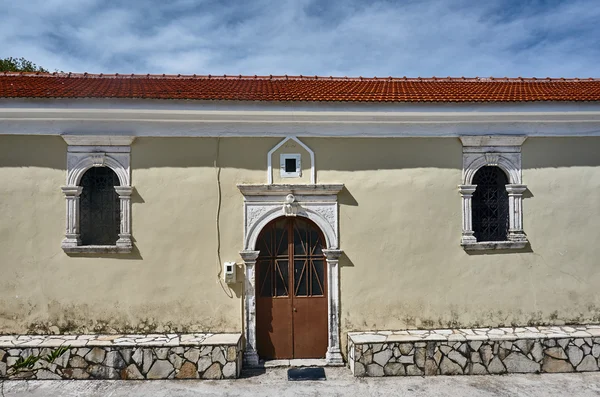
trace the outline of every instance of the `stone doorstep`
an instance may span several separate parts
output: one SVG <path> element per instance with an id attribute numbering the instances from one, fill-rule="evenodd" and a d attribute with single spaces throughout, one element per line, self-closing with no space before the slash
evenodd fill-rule
<path id="1" fill-rule="evenodd" d="M 278 359 L 276 360 L 265 360 L 260 362 L 259 367 L 267 368 L 288 367 L 323 367 L 327 366 L 326 359 Z"/>

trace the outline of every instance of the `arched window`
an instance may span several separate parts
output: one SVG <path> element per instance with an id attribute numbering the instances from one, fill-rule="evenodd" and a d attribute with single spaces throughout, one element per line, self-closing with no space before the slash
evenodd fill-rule
<path id="1" fill-rule="evenodd" d="M 529 241 L 523 229 L 523 193 L 528 189 L 522 182 L 521 147 L 526 137 L 512 136 L 464 136 L 460 138 L 463 145 L 463 163 L 462 184 L 458 186 L 462 199 L 462 227 L 461 246 L 466 250 L 513 249 L 524 249 Z"/>
<path id="2" fill-rule="evenodd" d="M 67 185 L 60 187 L 66 198 L 66 234 L 60 245 L 67 254 L 94 254 L 131 253 L 133 248 L 131 232 L 131 196 L 133 189 L 131 185 L 130 156 L 132 137 L 108 136 L 70 136 L 63 136 L 68 145 L 67 152 Z"/>
<path id="3" fill-rule="evenodd" d="M 506 187 L 508 183 L 508 179 L 506 175 L 499 167 L 493 166 L 483 166 L 475 174 L 473 178 L 473 184 L 477 186 L 472 198 L 472 223 L 474 235 L 478 242 L 495 241 L 505 241 L 508 239 L 509 227 L 509 199 Z"/>
<path id="4" fill-rule="evenodd" d="M 82 245 L 115 245 L 119 237 L 120 227 L 120 201 L 119 196 L 115 190 L 115 186 L 119 186 L 119 180 L 117 175 L 113 170 L 108 167 L 92 167 L 82 176 L 80 184 L 82 188 L 80 199 L 80 236 Z"/>

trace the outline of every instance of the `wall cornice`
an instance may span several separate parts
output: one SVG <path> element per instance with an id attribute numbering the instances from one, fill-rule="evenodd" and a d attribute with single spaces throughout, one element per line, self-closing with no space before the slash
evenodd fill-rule
<path id="1" fill-rule="evenodd" d="M 59 120 L 100 121 L 104 120 L 145 122 L 150 121 L 205 122 L 214 123 L 223 122 L 256 123 L 342 123 L 346 124 L 363 123 L 412 123 L 445 122 L 449 123 L 462 122 L 470 123 L 497 122 L 600 122 L 600 110 L 592 111 L 555 111 L 541 112 L 497 111 L 445 111 L 441 112 L 431 111 L 356 111 L 351 110 L 345 111 L 249 110 L 178 110 L 138 109 L 65 109 L 23 108 L 0 108 L 0 119 L 27 120 Z"/>
<path id="2" fill-rule="evenodd" d="M 463 135 L 587 136 L 600 136 L 600 106 L 595 105 L 574 107 L 566 105 L 542 106 L 487 106 L 459 105 L 440 107 L 430 106 L 363 106 L 325 105 L 321 108 L 313 104 L 294 108 L 283 106 L 278 107 L 255 104 L 243 106 L 216 105 L 204 104 L 193 107 L 175 104 L 160 106 L 150 103 L 145 108 L 143 104 L 129 105 L 116 104 L 112 107 L 88 104 L 95 107 L 86 108 L 85 102 L 78 107 L 60 106 L 51 107 L 53 103 L 29 103 L 7 106 L 0 101 L 0 134 L 63 135 L 160 136 L 275 136 L 384 137 L 456 137 Z"/>

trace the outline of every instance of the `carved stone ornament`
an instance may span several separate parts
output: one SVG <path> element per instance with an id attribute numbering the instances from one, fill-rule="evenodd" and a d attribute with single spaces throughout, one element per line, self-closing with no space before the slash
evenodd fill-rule
<path id="1" fill-rule="evenodd" d="M 485 153 L 484 157 L 488 166 L 498 166 L 498 161 L 500 156 L 496 153 Z"/>
<path id="2" fill-rule="evenodd" d="M 337 195 L 344 186 L 340 184 L 330 185 L 237 185 L 244 196 L 244 249 L 249 251 L 253 249 L 259 234 L 263 227 L 272 220 L 287 215 L 286 211 L 295 212 L 296 216 L 302 216 L 314 221 L 324 233 L 328 247 L 332 249 L 338 248 L 338 210 Z M 285 200 L 291 200 L 288 195 L 293 196 L 294 200 L 289 203 Z M 286 204 L 291 204 L 291 210 Z"/>
<path id="3" fill-rule="evenodd" d="M 244 310 L 246 346 L 244 353 L 244 361 L 248 366 L 258 365 L 259 359 L 256 350 L 256 317 L 255 264 L 260 252 L 255 250 L 258 236 L 264 227 L 273 220 L 283 216 L 298 216 L 310 219 L 321 229 L 325 237 L 327 249 L 323 250 L 328 267 L 328 348 L 325 361 L 330 365 L 344 365 L 340 347 L 339 318 L 340 303 L 339 298 L 339 268 L 338 261 L 342 252 L 338 246 L 338 207 L 337 196 L 344 186 L 336 183 L 336 185 L 237 185 L 244 197 L 244 248 L 240 254 L 245 263 L 245 306 Z"/>
<path id="4" fill-rule="evenodd" d="M 295 198 L 293 194 L 288 194 L 285 198 L 285 202 L 283 206 L 283 210 L 284 214 L 286 217 L 291 216 L 296 216 L 298 211 L 298 205 L 295 201 Z"/>
<path id="5" fill-rule="evenodd" d="M 318 205 L 310 208 L 321 217 L 327 221 L 331 225 L 337 225 L 337 219 L 338 215 L 337 211 L 337 207 L 335 208 L 331 206 L 324 205 L 319 207 Z"/>
<path id="6" fill-rule="evenodd" d="M 67 136 L 65 142 L 79 142 L 79 145 L 69 145 L 67 152 L 67 183 L 62 189 L 67 202 L 66 225 L 66 233 L 61 245 L 64 251 L 68 253 L 127 253 L 132 251 L 131 222 L 131 198 L 132 188 L 130 178 L 130 146 L 112 146 L 112 142 L 131 142 L 134 138 L 112 139 L 100 136 L 86 137 Z M 82 246 L 79 231 L 79 200 L 82 190 L 80 183 L 82 177 L 88 169 L 93 167 L 109 167 L 114 171 L 119 180 L 119 186 L 115 186 L 115 191 L 119 195 L 121 219 L 119 235 L 115 246 Z M 89 142 L 103 143 L 102 146 L 86 144 Z"/>
<path id="7" fill-rule="evenodd" d="M 106 154 L 104 153 L 99 153 L 97 154 L 93 154 L 91 157 L 91 159 L 93 167 L 103 167 L 105 164 Z"/>
<path id="8" fill-rule="evenodd" d="M 246 207 L 246 225 L 254 225 L 260 219 L 269 211 L 273 209 L 273 206 L 259 205 L 250 205 Z"/>

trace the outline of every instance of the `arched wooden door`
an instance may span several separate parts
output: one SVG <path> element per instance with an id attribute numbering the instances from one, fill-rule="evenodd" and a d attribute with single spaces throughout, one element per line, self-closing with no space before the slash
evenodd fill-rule
<path id="1" fill-rule="evenodd" d="M 328 340 L 328 311 L 326 265 L 325 257 L 322 251 L 326 247 L 324 238 L 319 228 L 309 220 L 298 217 L 287 217 L 274 220 L 264 228 L 258 238 L 256 248 L 260 253 L 256 263 L 257 352 L 262 359 L 324 358 L 327 350 Z"/>

